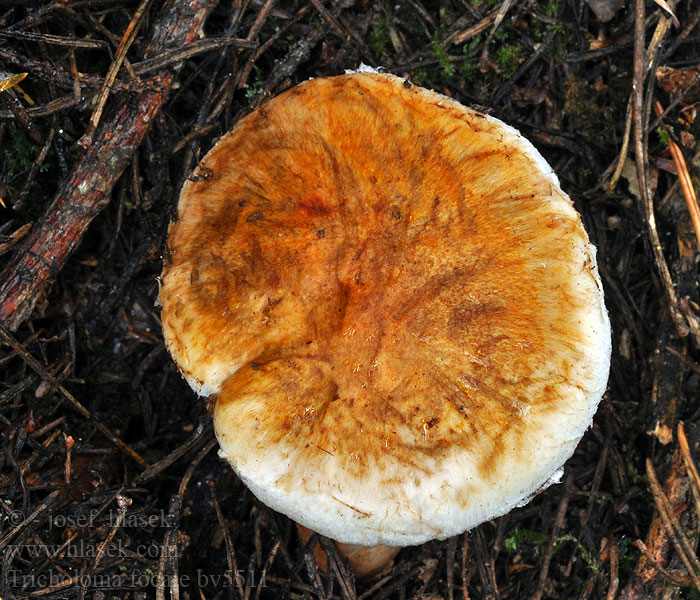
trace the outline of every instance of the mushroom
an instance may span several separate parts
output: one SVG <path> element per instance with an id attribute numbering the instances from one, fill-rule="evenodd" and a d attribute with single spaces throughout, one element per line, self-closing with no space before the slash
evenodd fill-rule
<path id="1" fill-rule="evenodd" d="M 184 186 L 169 234 L 170 261 L 164 267 L 160 296 L 165 343 L 191 387 L 200 395 L 215 395 L 214 424 L 221 454 L 260 501 L 304 526 L 347 545 L 400 547 L 453 536 L 521 505 L 553 479 L 588 428 L 607 384 L 611 348 L 610 329 L 593 247 L 572 204 L 544 159 L 515 129 L 444 96 L 389 74 L 362 72 L 307 81 L 274 98 L 241 120 L 206 156 Z"/>

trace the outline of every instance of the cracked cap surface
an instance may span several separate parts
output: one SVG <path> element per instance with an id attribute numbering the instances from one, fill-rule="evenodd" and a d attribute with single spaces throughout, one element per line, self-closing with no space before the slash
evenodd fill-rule
<path id="1" fill-rule="evenodd" d="M 205 158 L 184 187 L 169 235 L 171 262 L 164 267 L 160 297 L 165 343 L 195 392 L 217 395 L 213 419 L 222 453 L 260 501 L 314 530 L 344 543 L 406 545 L 454 535 L 510 510 L 541 488 L 566 461 L 591 421 L 606 384 L 610 357 L 610 330 L 593 248 L 570 201 L 544 159 L 513 128 L 391 75 L 363 73 L 308 81 L 273 99 L 243 119 Z"/>

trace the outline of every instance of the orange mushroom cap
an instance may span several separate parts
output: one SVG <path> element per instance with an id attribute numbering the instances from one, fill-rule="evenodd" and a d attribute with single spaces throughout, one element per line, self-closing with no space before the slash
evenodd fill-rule
<path id="1" fill-rule="evenodd" d="M 363 545 L 406 545 L 451 536 L 510 510 L 546 484 L 569 457 L 590 423 L 606 385 L 610 356 L 610 330 L 593 248 L 571 203 L 545 159 L 518 132 L 499 121 L 388 74 L 360 73 L 308 81 L 273 99 L 247 116 L 209 152 L 183 189 L 169 237 L 171 264 L 165 265 L 160 296 L 165 343 L 189 383 L 201 395 L 217 394 L 213 419 L 222 454 L 261 501 L 310 528 L 342 542 Z"/>

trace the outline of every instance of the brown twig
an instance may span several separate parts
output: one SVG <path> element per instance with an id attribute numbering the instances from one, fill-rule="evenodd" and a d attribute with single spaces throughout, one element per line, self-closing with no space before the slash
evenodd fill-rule
<path id="1" fill-rule="evenodd" d="M 635 11 L 634 71 L 633 84 L 634 143 L 637 175 L 641 197 L 641 209 L 647 229 L 648 239 L 657 269 L 667 300 L 668 308 L 678 336 L 685 337 L 689 331 L 686 321 L 678 306 L 678 301 L 668 267 L 666 263 L 657 230 L 652 200 L 648 186 L 647 175 L 647 168 L 648 164 L 645 145 L 643 105 L 645 76 L 647 64 L 647 58 L 645 48 L 645 5 L 644 0 L 636 0 Z"/>
<path id="2" fill-rule="evenodd" d="M 27 115 L 34 118 L 43 117 L 71 108 L 79 104 L 84 100 L 77 98 L 72 94 L 55 99 L 43 105 L 31 107 L 25 109 Z M 9 119 L 16 118 L 16 115 L 12 110 L 0 111 L 0 119 Z"/>
<path id="3" fill-rule="evenodd" d="M 465 532 L 463 536 L 461 571 L 462 591 L 464 600 L 469 600 L 468 586 L 470 579 L 467 566 L 468 564 L 469 537 L 469 533 Z"/>
<path id="4" fill-rule="evenodd" d="M 126 28 L 117 48 L 117 51 L 111 64 L 108 71 L 97 98 L 97 102 L 90 118 L 87 130 L 77 143 L 85 148 L 89 148 L 92 143 L 92 137 L 97 129 L 97 125 L 100 121 L 109 93 L 120 69 L 126 57 L 126 53 L 136 37 L 142 19 L 151 0 L 142 0 Z"/>
<path id="5" fill-rule="evenodd" d="M 243 589 L 243 579 L 237 564 L 235 548 L 233 542 L 230 532 L 222 513 L 215 494 L 214 484 L 212 481 L 208 481 L 213 504 L 221 530 L 223 532 L 226 549 L 227 560 L 229 571 L 232 574 L 235 587 L 241 599 L 245 597 Z M 229 586 L 229 596 L 232 596 L 233 586 Z"/>
<path id="6" fill-rule="evenodd" d="M 321 548 L 325 551 L 330 572 L 334 575 L 336 581 L 339 583 L 342 600 L 357 600 L 354 577 L 351 576 L 338 552 L 337 548 L 331 539 L 320 536 L 320 542 Z"/>
<path id="7" fill-rule="evenodd" d="M 607 197 L 613 192 L 622 173 L 629 149 L 630 136 L 632 128 L 633 106 L 633 97 L 630 95 L 627 106 L 625 121 L 625 129 L 623 135 L 621 148 L 616 161 L 614 169 L 606 190 L 604 197 Z"/>
<path id="8" fill-rule="evenodd" d="M 80 88 L 98 89 L 104 85 L 104 78 L 97 75 L 78 72 L 75 59 L 71 57 L 71 72 L 62 67 L 47 60 L 41 60 L 19 53 L 16 49 L 5 46 L 0 46 L 0 59 L 10 64 L 24 68 L 31 73 L 31 78 L 48 81 L 64 88 L 72 89 L 74 94 L 80 96 Z M 112 85 L 112 91 L 126 91 L 137 92 L 150 88 L 154 85 L 154 81 L 127 81 L 115 80 Z M 145 65 L 142 73 L 147 71 L 148 61 L 144 61 L 135 65 Z M 75 54 L 71 49 L 70 57 Z"/>
<path id="9" fill-rule="evenodd" d="M 7 241 L 0 242 L 0 255 L 8 250 L 26 236 L 30 231 L 32 226 L 31 223 L 26 223 L 11 234 L 8 237 Z"/>
<path id="10" fill-rule="evenodd" d="M 270 552 L 261 572 L 259 584 L 256 589 L 255 600 L 259 600 L 262 591 L 266 584 L 266 580 L 268 575 L 268 572 L 272 565 L 274 561 L 277 554 L 282 546 L 281 540 L 278 540 L 274 545 Z"/>
<path id="11" fill-rule="evenodd" d="M 460 45 L 478 35 L 493 25 L 499 13 L 498 9 L 493 11 L 481 19 L 480 21 L 464 30 L 455 32 L 444 41 L 444 45 L 452 44 L 453 45 Z"/>
<path id="12" fill-rule="evenodd" d="M 573 475 L 569 474 L 565 484 L 564 493 L 560 502 L 556 517 L 543 558 L 536 593 L 532 596 L 532 600 L 540 600 L 544 594 L 550 564 L 556 540 L 565 523 L 566 512 L 573 487 Z"/>
<path id="13" fill-rule="evenodd" d="M 89 147 L 92 143 L 93 136 L 99 122 L 107 100 L 111 87 L 115 80 L 118 72 L 122 65 L 126 57 L 126 53 L 133 42 L 146 10 L 151 0 L 142 0 L 129 23 L 121 39 L 114 58 L 109 68 L 102 87 L 99 92 L 96 104 L 90 119 L 88 127 L 85 133 L 78 143 L 85 148 Z"/>
<path id="14" fill-rule="evenodd" d="M 166 583 L 170 585 L 172 599 L 179 599 L 179 585 L 177 575 L 177 533 L 179 529 L 179 519 L 185 493 L 190 480 L 199 464 L 215 446 L 217 442 L 214 438 L 203 448 L 191 463 L 181 481 L 176 495 L 171 498 L 168 514 L 168 527 L 163 540 L 156 582 L 156 600 L 164 600 Z"/>
<path id="15" fill-rule="evenodd" d="M 143 75 L 154 71 L 177 63 L 200 54 L 230 46 L 234 46 L 239 48 L 256 49 L 259 44 L 247 40 L 236 38 L 208 38 L 193 43 L 186 48 L 178 49 L 163 53 L 150 59 L 139 62 L 133 65 L 134 71 L 137 75 Z"/>
<path id="16" fill-rule="evenodd" d="M 154 478 L 190 451 L 198 449 L 201 444 L 211 439 L 213 431 L 210 425 L 206 426 L 200 423 L 188 440 L 168 455 L 151 465 L 134 479 L 134 485 L 141 485 Z"/>
<path id="17" fill-rule="evenodd" d="M 606 600 L 613 600 L 616 598 L 619 586 L 619 550 L 617 542 L 612 538 L 609 542 L 609 546 L 608 550 L 610 565 L 610 583 L 607 594 Z"/>
<path id="18" fill-rule="evenodd" d="M 118 530 L 122 526 L 128 507 L 133 503 L 131 499 L 118 493 L 116 498 L 119 511 L 117 519 L 106 539 L 98 545 L 98 549 L 93 562 L 85 577 L 81 577 L 81 581 L 90 581 L 90 579 L 108 550 Z M 79 600 L 83 600 L 89 587 L 81 582 L 79 590 Z"/>
<path id="19" fill-rule="evenodd" d="M 446 573 L 447 595 L 447 600 L 454 600 L 454 565 L 457 541 L 457 536 L 450 537 L 447 542 L 446 561 Z"/>
<path id="20" fill-rule="evenodd" d="M 77 38 L 70 38 L 62 36 L 14 30 L 4 30 L 0 32 L 0 38 L 11 38 L 41 42 L 54 45 L 66 46 L 74 48 L 84 48 L 91 49 L 104 48 L 109 44 L 102 40 L 89 40 Z"/>
<path id="21" fill-rule="evenodd" d="M 678 422 L 677 433 L 678 442 L 689 479 L 691 488 L 696 506 L 696 513 L 700 519 L 700 476 L 694 461 L 691 456 L 688 442 L 682 422 Z"/>

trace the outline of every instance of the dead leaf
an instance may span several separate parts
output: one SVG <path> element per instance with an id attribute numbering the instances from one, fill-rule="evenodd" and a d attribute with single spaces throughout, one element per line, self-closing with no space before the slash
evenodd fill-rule
<path id="1" fill-rule="evenodd" d="M 12 75 L 5 73 L 0 73 L 0 92 L 6 91 L 10 89 L 19 83 L 24 80 L 28 73 L 21 73 Z"/>
<path id="2" fill-rule="evenodd" d="M 628 157 L 626 157 L 621 176 L 628 181 L 628 187 L 629 191 L 637 201 L 641 201 L 641 195 L 637 177 L 636 166 L 634 161 Z M 649 168 L 649 179 L 648 184 L 651 196 L 653 197 L 658 183 L 658 169 L 652 166 Z"/>
<path id="3" fill-rule="evenodd" d="M 671 8 L 665 0 L 654 0 L 658 6 L 660 6 L 666 13 L 666 17 L 670 17 L 675 27 L 678 28 L 681 26 L 677 18 L 673 12 Z"/>
<path id="4" fill-rule="evenodd" d="M 690 103 L 700 100 L 700 68 L 677 69 L 672 67 L 661 66 L 657 68 L 655 75 L 659 86 L 671 96 L 675 97 L 681 94 L 685 94 L 685 100 Z"/>

